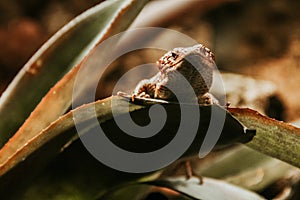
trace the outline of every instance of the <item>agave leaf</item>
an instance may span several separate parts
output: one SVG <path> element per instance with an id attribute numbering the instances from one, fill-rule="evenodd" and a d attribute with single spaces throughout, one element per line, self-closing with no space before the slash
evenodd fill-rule
<path id="1" fill-rule="evenodd" d="M 260 191 L 267 186 L 279 179 L 286 176 L 293 170 L 297 169 L 297 168 L 277 159 L 271 157 L 254 150 L 244 145 L 239 145 L 239 146 L 228 151 L 221 155 L 217 159 L 213 161 L 213 165 L 208 166 L 206 169 L 202 170 L 198 174 L 209 177 L 213 178 L 222 179 L 226 181 L 250 190 Z"/>
<path id="2" fill-rule="evenodd" d="M 249 189 L 257 191 L 261 191 L 273 183 L 283 178 L 289 177 L 291 173 L 292 172 L 296 173 L 297 169 L 298 171 L 298 176 L 300 171 L 296 168 L 288 164 L 277 159 L 270 159 L 270 157 L 267 158 L 265 158 L 265 162 L 262 162 L 260 166 L 251 166 L 254 168 L 247 169 L 240 173 L 236 174 L 232 176 L 226 177 L 226 181 L 240 186 Z"/>
<path id="3" fill-rule="evenodd" d="M 0 125 L 1 134 L 0 141 L 0 148 L 14 134 L 36 106 L 49 89 L 69 71 L 76 64 L 81 61 L 96 44 L 109 36 L 126 29 L 142 8 L 146 4 L 147 0 L 110 0 L 102 3 L 88 10 L 70 22 L 59 31 L 40 48 L 32 58 L 28 61 L 3 94 L 0 99 L 0 114 L 1 118 Z M 57 111 L 52 118 L 44 122 L 42 118 L 39 122 L 34 125 L 40 130 L 56 119 L 60 115 L 64 113 L 69 104 L 62 106 L 56 106 Z"/>
<path id="4" fill-rule="evenodd" d="M 199 180 L 195 178 L 191 178 L 188 182 L 185 177 L 179 177 L 177 178 L 168 178 L 168 179 L 145 182 L 146 184 L 164 187 L 174 190 L 192 199 L 201 200 L 229 199 L 252 200 L 260 200 L 264 199 L 264 198 L 255 193 L 234 185 L 219 180 L 208 178 L 203 178 L 203 184 L 199 185 Z"/>
<path id="5" fill-rule="evenodd" d="M 51 123 L 64 113 L 70 107 L 72 98 L 72 94 L 73 86 L 77 71 L 79 70 L 80 66 L 74 68 L 67 74 L 51 89 L 34 110 L 26 121 L 14 136 L 10 140 L 0 151 L 0 164 L 6 162 L 7 159 L 19 149 L 23 146 Z M 128 27 L 130 23 L 138 13 L 142 7 L 146 2 L 146 0 L 143 1 L 130 0 L 126 1 L 112 1 L 114 3 L 108 7 L 108 11 L 104 10 L 103 13 L 110 14 L 112 8 L 115 8 L 117 13 L 113 13 L 112 17 L 109 14 L 109 23 L 102 27 L 105 30 L 102 30 L 97 41 L 98 42 L 102 41 L 110 35 L 114 34 Z M 96 15 L 97 20 L 94 22 L 99 22 L 103 16 L 101 15 Z M 85 35 L 80 35 L 83 37 Z"/>
<path id="6" fill-rule="evenodd" d="M 157 134 L 158 136 L 151 140 L 141 141 L 137 139 L 132 139 L 122 136 L 123 132 L 118 127 L 112 117 L 111 102 L 114 101 L 114 105 L 116 110 L 115 117 L 121 117 L 128 112 L 128 108 L 133 119 L 142 124 L 149 124 L 148 112 L 150 107 L 145 105 L 138 105 L 130 103 L 125 98 L 117 97 L 112 97 L 84 105 L 73 110 L 58 119 L 44 130 L 8 157 L 5 163 L 0 166 L 0 193 L 4 193 L 7 189 L 12 187 L 16 188 L 19 184 L 24 184 L 32 178 L 34 174 L 38 172 L 40 168 L 42 168 L 57 154 L 64 148 L 65 144 L 71 141 L 77 134 L 73 119 L 75 111 L 81 115 L 76 115 L 77 119 L 77 125 L 83 124 L 85 127 L 85 135 L 88 135 L 90 130 L 100 125 L 91 120 L 94 107 L 99 121 L 103 130 L 118 144 L 123 143 L 124 147 L 128 148 L 137 152 L 146 150 L 150 151 L 156 148 L 160 148 L 169 141 L 176 135 L 177 129 L 178 119 L 180 119 L 179 105 L 170 103 L 163 105 L 167 112 L 168 116 L 168 121 L 160 132 L 169 134 Z M 211 110 L 214 107 L 220 112 L 226 113 L 226 118 L 220 139 L 218 141 L 216 148 L 225 146 L 237 142 L 247 142 L 254 136 L 252 132 L 244 131 L 248 129 L 242 125 L 224 109 L 218 106 L 185 105 L 192 109 L 200 109 L 201 117 L 199 124 L 199 129 L 194 141 L 188 150 L 185 156 L 193 155 L 197 155 L 204 138 L 207 129 L 209 125 Z M 103 183 L 107 189 L 122 180 L 111 181 L 109 177 L 117 172 L 111 169 L 109 172 L 105 172 L 105 176 L 109 182 L 110 185 Z"/>
<path id="7" fill-rule="evenodd" d="M 150 192 L 149 191 L 154 187 L 152 186 L 140 184 L 135 184 L 137 183 L 133 184 L 127 184 L 122 186 L 124 187 L 120 187 L 114 188 L 110 190 L 100 197 L 97 198 L 97 200 L 107 200 L 105 199 L 113 200 L 117 200 L 121 199 L 128 200 L 138 200 L 145 199 L 146 194 Z"/>
<path id="8" fill-rule="evenodd" d="M 295 127 L 287 123 L 275 120 L 262 115 L 255 111 L 250 109 L 230 108 L 229 112 L 234 115 L 237 119 L 250 128 L 254 128 L 257 130 L 257 134 L 251 142 L 247 145 L 252 148 L 267 155 L 274 157 L 286 162 L 299 168 L 300 166 L 300 128 Z"/>

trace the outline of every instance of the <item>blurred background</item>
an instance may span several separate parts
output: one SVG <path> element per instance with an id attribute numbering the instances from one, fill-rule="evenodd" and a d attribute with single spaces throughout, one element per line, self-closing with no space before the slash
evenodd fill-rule
<path id="1" fill-rule="evenodd" d="M 300 106 L 300 92 L 298 92 L 300 85 L 300 1 L 288 0 L 194 0 L 152 0 L 144 9 L 131 27 L 138 27 L 151 26 L 164 27 L 175 30 L 187 35 L 210 48 L 215 55 L 218 69 L 224 72 L 245 75 L 240 77 L 234 76 L 223 76 L 225 82 L 230 84 L 226 87 L 232 107 L 250 107 L 263 113 L 281 120 L 292 122 L 299 120 Z M 62 1 L 56 0 L 30 0 L 24 1 L 20 0 L 1 1 L 0 8 L 0 95 L 30 57 L 58 30 L 76 16 L 91 7 L 102 1 L 99 0 L 66 0 Z M 144 50 L 133 52 L 120 58 L 110 67 L 102 81 L 105 83 L 105 87 L 98 93 L 98 98 L 110 96 L 115 83 L 128 70 L 138 65 L 146 63 L 154 63 L 165 52 Z M 276 176 L 271 174 L 273 185 L 261 192 L 270 194 L 276 192 L 276 187 L 281 192 L 285 185 L 296 185 L 294 191 L 299 191 L 299 170 L 297 176 L 296 184 L 286 183 L 291 179 L 281 179 L 275 182 Z M 234 158 L 226 169 L 233 169 L 232 163 L 238 167 L 243 164 L 247 165 L 252 162 L 246 150 L 236 149 L 240 154 L 239 160 Z M 200 166 L 205 166 L 205 162 L 209 163 L 210 172 L 205 173 L 210 176 L 218 176 L 212 166 L 214 154 L 202 162 Z M 280 171 L 287 171 L 274 165 L 266 167 L 268 173 L 270 168 Z M 79 155 L 70 153 L 72 160 L 77 160 Z M 244 182 L 255 176 L 250 174 L 249 178 L 241 177 Z M 296 192 L 292 199 L 299 199 L 299 192 Z M 172 37 L 161 42 L 172 42 Z M 225 165 L 222 163 L 216 166 L 223 169 Z M 258 159 L 260 155 L 252 154 L 254 159 Z M 272 104 L 272 109 L 268 111 L 268 104 Z M 65 159 L 58 160 L 58 164 Z M 198 166 L 196 160 L 194 165 Z M 86 154 L 82 157 L 86 159 Z M 70 168 L 74 167 L 70 163 Z M 249 161 L 245 162 L 248 157 Z M 259 169 L 263 169 L 260 165 Z"/>
<path id="2" fill-rule="evenodd" d="M 277 96 L 284 105 L 284 120 L 297 120 L 300 106 L 298 89 L 300 85 L 300 61 L 300 15 L 299 10 L 300 2 L 291 0 L 253 0 L 249 1 L 223 0 L 172 1 L 171 5 L 169 1 L 159 0 L 161 1 L 151 1 L 133 24 L 134 27 L 152 26 L 167 27 L 183 33 L 208 46 L 215 54 L 218 68 L 223 71 L 238 73 L 252 76 L 256 78 L 273 82 L 278 90 Z M 9 83 L 34 52 L 61 27 L 82 12 L 100 2 L 99 0 L 68 0 L 64 1 L 54 0 L 47 0 L 42 2 L 37 0 L 24 1 L 18 0 L 0 1 L 0 93 L 2 93 Z M 147 62 L 155 62 L 162 53 L 157 54 L 141 52 L 133 54 L 130 59 L 126 58 L 121 60 L 117 65 L 129 68 Z M 109 76 L 108 81 L 113 83 L 123 72 L 119 70 L 113 70 L 113 76 Z M 109 92 L 101 93 L 99 98 L 108 96 Z"/>

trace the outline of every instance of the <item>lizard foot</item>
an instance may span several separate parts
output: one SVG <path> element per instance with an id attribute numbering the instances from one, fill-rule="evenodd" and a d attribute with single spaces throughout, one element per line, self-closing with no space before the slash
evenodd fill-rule
<path id="1" fill-rule="evenodd" d="M 140 99 L 145 98 L 150 98 L 150 95 L 144 92 L 137 94 L 133 94 L 131 98 L 132 102 L 134 102 L 134 99 L 137 98 L 142 98 Z"/>
<path id="2" fill-rule="evenodd" d="M 205 95 L 199 96 L 198 97 L 198 104 L 203 105 L 210 105 L 215 104 L 219 105 L 219 102 L 212 94 L 208 93 L 203 94 Z"/>
<path id="3" fill-rule="evenodd" d="M 192 168 L 191 164 L 189 160 L 186 160 L 179 162 L 176 166 L 174 170 L 174 171 L 178 171 L 183 168 L 184 170 L 185 175 L 186 179 L 187 180 L 188 180 L 193 177 L 195 177 L 199 179 L 199 185 L 202 185 L 203 183 L 203 178 L 202 176 L 195 173 Z"/>

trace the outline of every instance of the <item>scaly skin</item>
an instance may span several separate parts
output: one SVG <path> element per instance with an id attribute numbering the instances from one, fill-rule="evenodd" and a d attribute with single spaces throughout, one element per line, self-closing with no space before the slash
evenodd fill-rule
<path id="1" fill-rule="evenodd" d="M 199 104 L 218 104 L 218 101 L 208 92 L 212 84 L 213 74 L 213 70 L 215 67 L 215 61 L 213 53 L 208 48 L 201 44 L 199 44 L 194 46 L 185 48 L 175 48 L 164 55 L 157 61 L 159 72 L 151 78 L 140 81 L 133 93 L 132 100 L 136 97 L 141 98 L 154 98 L 166 100 L 172 100 L 176 99 L 175 96 L 169 88 L 176 88 L 176 93 L 184 97 L 184 102 L 192 102 L 198 101 Z M 187 80 L 194 91 L 194 95 L 183 86 L 183 79 Z M 196 95 L 197 99 L 191 98 Z"/>

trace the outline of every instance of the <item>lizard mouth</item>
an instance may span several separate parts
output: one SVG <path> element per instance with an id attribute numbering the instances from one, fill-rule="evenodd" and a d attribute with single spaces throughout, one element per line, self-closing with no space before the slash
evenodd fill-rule
<path id="1" fill-rule="evenodd" d="M 181 58 L 183 59 L 178 60 L 177 62 L 173 63 L 173 66 L 171 67 L 174 67 L 180 63 L 181 63 L 186 59 Z"/>
<path id="2" fill-rule="evenodd" d="M 184 60 L 186 59 L 182 58 L 179 60 L 171 63 L 171 67 L 175 67 L 176 65 L 180 63 Z"/>

